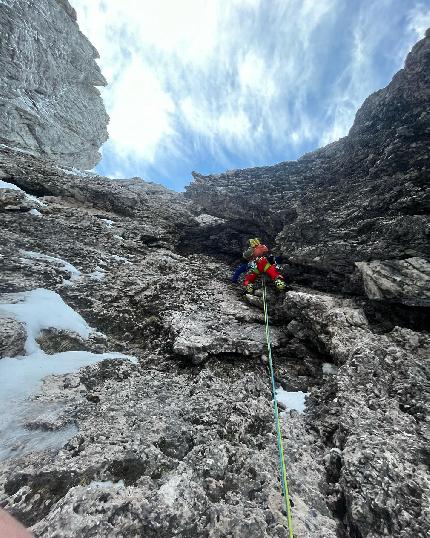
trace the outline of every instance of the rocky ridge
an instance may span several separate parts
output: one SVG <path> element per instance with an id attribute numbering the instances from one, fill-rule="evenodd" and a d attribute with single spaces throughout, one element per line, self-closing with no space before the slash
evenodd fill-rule
<path id="1" fill-rule="evenodd" d="M 430 114 L 428 110 L 430 99 L 430 30 L 425 38 L 417 43 L 407 57 L 404 68 L 396 74 L 390 84 L 369 97 L 359 110 L 348 136 L 293 162 L 286 162 L 273 166 L 232 171 L 207 177 L 194 172 L 195 179 L 187 189 L 187 196 L 208 209 L 213 214 L 228 221 L 225 226 L 240 220 L 259 221 L 270 239 L 276 239 L 277 246 L 288 259 L 297 278 L 304 284 L 317 284 L 328 291 L 340 291 L 363 294 L 363 284 L 376 290 L 370 293 L 392 300 L 401 299 L 403 293 L 398 288 L 394 298 L 391 287 L 396 286 L 397 275 L 402 281 L 409 279 L 406 274 L 396 275 L 402 271 L 400 261 L 415 263 L 413 280 L 422 282 L 415 291 L 416 300 L 412 301 L 411 288 L 404 296 L 408 304 L 429 305 L 428 275 L 429 271 L 429 196 L 428 179 L 430 167 Z M 390 265 L 387 272 L 393 275 L 391 282 L 381 286 L 370 278 L 375 263 Z"/>
<path id="2" fill-rule="evenodd" d="M 3 147 L 0 159 L 3 180 L 23 190 L 23 206 L 4 207 L 1 216 L 6 234 L 1 248 L 3 304 L 18 293 L 44 288 L 55 291 L 105 337 L 86 340 L 66 331 L 44 330 L 37 339 L 46 353 L 111 350 L 135 355 L 139 364 L 106 361 L 75 374 L 48 377 L 22 419 L 32 438 L 76 426 L 66 441 L 43 453 L 30 451 L 25 441 L 14 446 L 1 466 L 2 504 L 40 536 L 71 535 L 145 535 L 252 536 L 287 536 L 277 478 L 277 459 L 269 386 L 264 355 L 263 311 L 246 304 L 229 283 L 230 267 L 210 256 L 179 254 L 184 229 L 211 226 L 215 222 L 183 197 L 164 188 L 139 181 L 119 182 L 97 177 L 75 177 L 39 159 Z M 323 500 L 317 484 L 324 472 L 321 454 L 307 483 L 306 495 L 294 497 L 300 508 L 296 512 L 297 528 L 317 536 L 323 527 L 333 537 L 337 524 Z M 297 389 L 319 381 L 313 374 L 321 369 L 321 359 L 309 355 L 306 366 L 279 359 L 279 373 L 295 369 Z M 281 351 L 288 340 L 282 327 L 272 327 L 274 349 Z M 7 341 L 8 355 L 21 353 Z M 320 453 L 308 437 L 309 452 Z M 274 308 L 281 301 L 273 294 Z M 5 189 L 5 196 L 16 191 Z"/>
<path id="3" fill-rule="evenodd" d="M 108 119 L 100 93 L 96 87 L 107 84 L 95 60 L 98 56 L 96 49 L 79 30 L 76 20 L 76 13 L 67 0 L 1 0 L 0 7 L 2 38 L 0 42 L 0 143 L 25 150 L 35 155 L 46 156 L 61 164 L 83 169 L 91 169 L 100 159 L 99 147 L 108 137 L 106 127 Z"/>
<path id="4" fill-rule="evenodd" d="M 0 219 L 4 233 L 0 251 L 1 368 L 35 359 L 26 350 L 26 326 L 3 312 L 6 304 L 25 305 L 33 290 L 46 290 L 75 310 L 91 326 L 86 335 L 53 326 L 37 330 L 37 343 L 45 361 L 63 361 L 70 352 L 77 361 L 90 353 L 113 357 L 69 373 L 45 376 L 41 387 L 27 399 L 20 419 L 21 434 L 0 461 L 0 504 L 39 536 L 216 536 L 288 537 L 278 478 L 276 444 L 264 341 L 264 326 L 259 293 L 248 303 L 229 282 L 234 256 L 250 233 L 278 242 L 292 286 L 283 297 L 268 289 L 277 382 L 287 390 L 309 392 L 305 414 L 289 409 L 281 412 L 296 537 L 425 537 L 430 531 L 428 512 L 429 335 L 427 331 L 428 255 L 421 226 L 429 222 L 424 203 L 428 157 L 424 142 L 428 132 L 420 122 L 428 106 L 428 37 L 414 47 L 403 70 L 388 87 L 366 100 L 348 137 L 301 160 L 262 169 L 237 171 L 210 178 L 198 177 L 185 196 L 137 179 L 118 181 L 60 169 L 51 161 L 0 146 Z M 393 144 L 403 121 L 416 131 L 391 160 L 383 149 L 379 174 L 370 175 L 364 155 Z M 247 194 L 251 185 L 268 209 L 267 220 L 252 222 L 257 208 Z M 311 215 L 320 203 L 326 210 L 320 225 L 326 233 L 316 234 Z M 366 128 L 373 117 L 381 124 L 375 144 Z M 374 193 L 372 218 L 365 203 L 370 192 Z M 403 199 L 410 210 L 401 212 L 398 201 Z M 355 195 L 346 197 L 344 181 Z M 13 382 L 14 369 L 8 369 L 9 383 Z M 399 100 L 403 114 L 394 105 Z"/>

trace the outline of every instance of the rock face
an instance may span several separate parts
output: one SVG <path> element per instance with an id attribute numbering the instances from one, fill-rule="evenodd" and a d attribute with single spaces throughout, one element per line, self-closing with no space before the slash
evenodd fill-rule
<path id="1" fill-rule="evenodd" d="M 404 260 L 390 260 L 383 262 L 379 261 L 363 262 L 357 262 L 357 266 L 362 274 L 366 294 L 369 298 L 380 300 L 380 299 L 391 300 L 407 304 L 423 306 L 430 306 L 430 266 L 429 262 L 421 258 L 409 258 Z"/>
<path id="2" fill-rule="evenodd" d="M 61 164 L 84 169 L 92 168 L 100 159 L 99 148 L 107 138 L 106 126 L 108 119 L 102 100 L 96 86 L 104 86 L 106 82 L 95 60 L 98 56 L 97 51 L 81 33 L 76 22 L 76 13 L 67 0 L 42 0 L 35 2 L 28 0 L 3 0 L 0 4 L 0 14 L 2 38 L 0 44 L 0 143 L 26 150 L 33 154 L 46 156 Z"/>
<path id="3" fill-rule="evenodd" d="M 329 290 L 362 292 L 363 281 L 356 271 L 355 262 L 396 260 L 415 257 L 429 259 L 428 177 L 430 166 L 430 34 L 428 30 L 427 37 L 416 44 L 406 60 L 405 68 L 397 73 L 390 84 L 369 97 L 358 112 L 348 136 L 294 162 L 285 162 L 274 166 L 233 171 L 211 176 L 194 175 L 195 180 L 187 189 L 187 196 L 217 216 L 235 224 L 239 219 L 262 221 L 270 240 L 279 232 L 276 243 L 306 285 L 315 283 Z M 428 278 L 424 273 L 418 280 Z M 398 298 L 403 301 L 402 291 Z"/>
<path id="4" fill-rule="evenodd" d="M 308 393 L 306 412 L 280 408 L 295 538 L 373 538 L 391 536 L 424 538 L 430 534 L 428 468 L 430 380 L 428 318 L 428 255 L 424 226 L 428 221 L 424 203 L 425 176 L 428 171 L 428 37 L 414 47 L 403 70 L 388 87 L 366 100 L 348 137 L 296 162 L 197 179 L 185 196 L 135 178 L 124 182 L 69 172 L 40 157 L 0 146 L 0 265 L 1 355 L 0 422 L 0 504 L 40 537 L 95 536 L 286 538 L 289 534 L 281 495 L 261 293 L 247 299 L 230 283 L 233 262 L 250 233 L 278 243 L 291 284 L 286 294 L 278 294 L 269 283 L 268 295 L 276 384 L 288 391 Z M 54 8 L 49 17 L 68 17 L 70 27 L 77 29 L 68 2 L 37 4 Z M 10 17 L 28 5 L 7 0 L 0 5 Z M 20 411 L 11 425 L 3 420 L 19 406 Z M 21 392 L 31 380 L 35 390 Z M 262 223 L 261 203 L 268 211 Z M 31 309 L 22 299 L 32 297 Z"/>
<path id="5" fill-rule="evenodd" d="M 4 316 L 0 316 L 0 358 L 7 357 L 14 357 L 24 353 L 24 346 L 26 338 L 26 334 L 24 329 L 20 323 L 14 319 Z"/>
<path id="6" fill-rule="evenodd" d="M 337 376 L 312 392 L 308 412 L 308 422 L 319 429 L 319 437 L 330 451 L 326 457 L 329 504 L 336 513 L 343 516 L 350 536 L 424 536 L 430 531 L 430 522 L 425 506 L 429 493 L 427 460 L 429 437 L 428 427 L 430 366 L 429 355 L 429 336 L 398 327 L 386 334 L 380 335 L 373 332 L 362 311 L 353 301 L 334 299 L 329 296 L 289 292 L 285 302 L 292 316 L 304 326 L 312 330 L 315 345 L 325 350 L 340 367 Z"/>
<path id="7" fill-rule="evenodd" d="M 264 358 L 264 312 L 245 303 L 229 283 L 230 268 L 223 262 L 203 254 L 185 256 L 179 253 L 183 231 L 213 225 L 218 220 L 199 217 L 199 210 L 181 195 L 138 180 L 119 182 L 97 177 L 82 178 L 66 174 L 34 157 L 3 148 L 0 167 L 6 182 L 14 181 L 26 194 L 33 193 L 41 203 L 39 218 L 28 212 L 3 211 L 0 216 L 5 234 L 0 253 L 3 264 L 0 303 L 9 302 L 14 294 L 37 288 L 53 289 L 106 338 L 98 341 L 51 329 L 40 331 L 37 341 L 45 353 L 97 351 L 116 350 L 136 356 L 139 364 L 106 361 L 75 374 L 48 377 L 21 420 L 26 434 L 16 450 L 20 456 L 7 458 L 0 466 L 0 503 L 33 530 L 37 536 L 55 536 L 59 528 L 64 536 L 142 535 L 149 536 L 222 536 L 287 537 L 278 480 L 276 445 L 270 389 Z M 307 434 L 307 451 L 295 449 L 303 467 L 316 458 L 312 473 L 301 481 L 303 490 L 292 492 L 298 536 L 335 536 L 339 524 L 328 508 L 319 485 L 324 475 L 322 448 L 312 444 L 312 434 Z M 306 368 L 297 361 L 289 364 L 284 355 L 289 338 L 282 325 L 272 327 L 273 350 L 279 354 L 279 376 L 288 370 L 299 372 L 292 383 L 303 387 L 320 383 L 321 358 L 309 353 Z M 42 452 L 26 449 L 25 443 L 49 435 L 55 436 L 56 446 Z M 283 299 L 270 290 L 274 319 L 280 315 Z M 305 429 L 303 415 L 296 415 L 296 428 Z"/>

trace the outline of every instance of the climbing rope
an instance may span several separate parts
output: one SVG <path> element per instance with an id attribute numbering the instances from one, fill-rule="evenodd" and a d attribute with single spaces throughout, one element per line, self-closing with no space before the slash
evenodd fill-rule
<path id="1" fill-rule="evenodd" d="M 280 420 L 276 394 L 275 380 L 272 356 L 268 311 L 266 285 L 264 275 L 262 279 L 263 287 L 263 300 L 264 310 L 265 330 L 266 342 L 267 346 L 270 372 L 273 397 L 275 424 L 277 432 L 277 443 L 279 456 L 280 474 L 282 490 L 287 516 L 289 534 L 289 538 L 294 538 L 292 517 L 286 469 Z"/>

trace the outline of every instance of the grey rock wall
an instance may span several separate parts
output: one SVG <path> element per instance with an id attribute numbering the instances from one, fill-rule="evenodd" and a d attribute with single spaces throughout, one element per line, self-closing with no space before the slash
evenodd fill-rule
<path id="1" fill-rule="evenodd" d="M 43 330 L 37 340 L 46 352 L 118 350 L 136 356 L 138 364 L 107 361 L 72 374 L 48 376 L 19 419 L 27 434 L 17 439 L 7 459 L 0 462 L 0 504 L 39 536 L 183 536 L 287 537 L 286 519 L 282 511 L 269 379 L 264 347 L 264 318 L 259 295 L 249 305 L 229 282 L 231 268 L 213 254 L 181 253 L 184 230 L 210 230 L 223 224 L 198 214 L 198 208 L 182 195 L 138 180 L 118 182 L 99 177 L 85 178 L 70 175 L 37 158 L 0 147 L 0 174 L 38 200 L 39 217 L 28 208 L 0 208 L 0 222 L 4 233 L 1 251 L 0 304 L 12 301 L 15 293 L 42 288 L 55 291 L 98 331 L 87 342 L 63 331 Z M 430 530 L 426 509 L 430 491 L 426 474 L 429 405 L 428 334 L 402 326 L 383 328 L 368 314 L 371 301 L 363 297 L 347 298 L 296 285 L 283 296 L 269 288 L 270 314 L 276 380 L 289 390 L 301 390 L 311 393 L 306 414 L 289 411 L 281 415 L 296 538 L 345 537 L 426 536 Z M 363 267 L 381 291 L 380 302 L 388 301 L 395 283 L 405 298 L 422 294 L 411 282 L 412 263 L 423 273 L 422 261 L 411 259 L 395 266 L 398 281 L 386 280 L 387 263 Z M 8 342 L 23 342 L 16 323 L 5 334 L 7 353 L 16 353 Z M 34 441 L 48 432 L 60 439 L 48 451 Z M 75 276 L 64 268 L 65 263 L 74 265 Z M 382 317 L 388 322 L 391 302 Z"/>
<path id="2" fill-rule="evenodd" d="M 407 57 L 404 68 L 396 74 L 389 85 L 370 96 L 360 108 L 348 136 L 295 161 L 264 167 L 231 171 L 216 175 L 205 176 L 195 173 L 195 180 L 187 189 L 187 196 L 215 216 L 228 220 L 222 231 L 237 227 L 237 220 L 249 222 L 251 230 L 259 222 L 266 238 L 273 242 L 277 235 L 277 247 L 290 262 L 295 276 L 304 283 L 329 289 L 363 293 L 363 282 L 354 263 L 375 260 L 399 260 L 410 258 L 430 259 L 428 228 L 430 223 L 428 182 L 430 166 L 430 30 L 424 38 L 417 43 Z M 237 239 L 230 234 L 231 243 Z"/>
<path id="3" fill-rule="evenodd" d="M 182 195 L 138 180 L 114 181 L 99 177 L 83 178 L 70 175 L 37 158 L 0 147 L 0 172 L 5 181 L 12 182 L 39 199 L 39 215 L 0 207 L 0 223 L 5 232 L 1 246 L 0 305 L 12 301 L 16 293 L 42 288 L 56 291 L 96 329 L 107 336 L 100 342 L 83 341 L 71 333 L 49 329 L 41 332 L 36 340 L 47 353 L 62 351 L 88 351 L 121 350 L 138 358 L 138 364 L 106 361 L 75 374 L 48 377 L 19 420 L 26 433 L 15 440 L 6 460 L 0 461 L 0 504 L 41 537 L 68 536 L 169 536 L 279 538 L 288 537 L 278 479 L 276 444 L 269 379 L 265 365 L 264 312 L 246 303 L 230 284 L 230 266 L 210 256 L 178 254 L 182 229 L 210 227 L 213 219 L 195 217 L 196 207 Z M 297 538 L 335 538 L 338 522 L 327 507 L 321 485 L 325 474 L 322 451 L 310 433 L 291 440 L 295 456 L 293 502 Z M 285 342 L 284 327 L 272 327 L 273 351 L 280 354 Z M 300 386 L 318 382 L 299 360 L 292 365 L 293 371 L 301 370 Z M 35 440 L 48 433 L 60 436 L 61 442 L 46 451 Z M 321 369 L 321 360 L 311 356 L 306 359 L 316 373 Z M 294 432 L 305 430 L 303 415 L 296 415 Z M 19 340 L 16 326 L 7 332 L 7 342 Z M 75 267 L 75 278 L 63 268 L 66 261 Z M 269 291 L 275 309 L 283 299 Z M 302 470 L 309 467 L 312 472 L 302 477 Z M 4 435 L 0 435 L 0 449 L 4 449 Z M 67 435 L 71 422 L 76 427 Z M 278 358 L 285 369 L 286 360 Z"/>
<path id="4" fill-rule="evenodd" d="M 94 329 L 89 337 L 46 320 L 46 305 L 35 308 L 34 340 L 46 354 L 71 353 L 79 365 L 88 352 L 112 351 L 109 359 L 73 373 L 46 376 L 32 394 L 2 401 L 0 424 L 0 505 L 40 537 L 95 536 L 286 538 L 288 533 L 280 489 L 261 293 L 247 299 L 230 282 L 232 259 L 242 251 L 242 241 L 251 233 L 275 241 L 289 262 L 282 267 L 292 278 L 291 290 L 279 295 L 269 286 L 268 294 L 276 382 L 285 389 L 309 392 L 306 412 L 281 411 L 295 538 L 338 538 L 426 537 L 430 534 L 428 463 L 430 396 L 428 313 L 428 244 L 424 241 L 428 219 L 424 194 L 428 175 L 428 80 L 429 38 L 415 45 L 403 71 L 364 104 L 349 137 L 293 163 L 198 178 L 189 190 L 190 198 L 136 178 L 122 181 L 65 171 L 46 159 L 0 146 L 0 230 L 0 305 L 7 316 L 0 319 L 0 369 L 36 360 L 25 345 L 27 326 L 12 319 L 10 306 L 40 288 L 50 295 L 54 292 Z M 0 3 L 1 14 L 46 15 L 75 30 L 74 13 L 68 2 L 5 2 Z M 89 43 L 79 40 L 73 46 L 79 65 L 81 46 L 92 54 Z M 44 366 L 65 360 L 64 354 L 44 358 Z M 10 369 L 0 380 L 16 381 L 16 373 Z M 136 357 L 134 363 L 119 359 L 119 352 Z M 14 65 L 10 77 L 23 77 Z M 69 126 L 69 115 L 57 125 Z"/>
<path id="5" fill-rule="evenodd" d="M 418 258 L 411 258 L 403 260 L 392 260 L 383 262 L 379 261 L 365 262 L 357 262 L 357 266 L 362 276 L 366 294 L 369 298 L 379 300 L 384 299 L 388 301 L 392 300 L 406 304 L 430 307 L 430 263 L 424 259 Z"/>
<path id="6" fill-rule="evenodd" d="M 108 137 L 106 127 L 108 119 L 100 94 L 96 86 L 104 86 L 106 82 L 95 60 L 98 56 L 97 51 L 80 31 L 76 21 L 76 13 L 67 0 L 3 0 L 0 4 L 0 143 L 26 150 L 33 154 L 48 157 L 61 164 L 83 169 L 91 169 L 100 159 L 99 148 Z"/>

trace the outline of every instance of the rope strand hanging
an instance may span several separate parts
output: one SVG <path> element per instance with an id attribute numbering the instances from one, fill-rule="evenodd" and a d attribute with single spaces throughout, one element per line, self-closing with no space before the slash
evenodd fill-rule
<path id="1" fill-rule="evenodd" d="M 280 419 L 279 414 L 276 393 L 275 380 L 272 356 L 268 311 L 266 285 L 264 275 L 262 279 L 263 291 L 263 303 L 264 309 L 265 331 L 266 341 L 268 353 L 269 365 L 273 398 L 275 423 L 277 434 L 277 441 L 279 457 L 280 473 L 281 483 L 287 516 L 289 534 L 289 538 L 294 538 L 291 505 L 290 501 L 286 468 Z"/>

